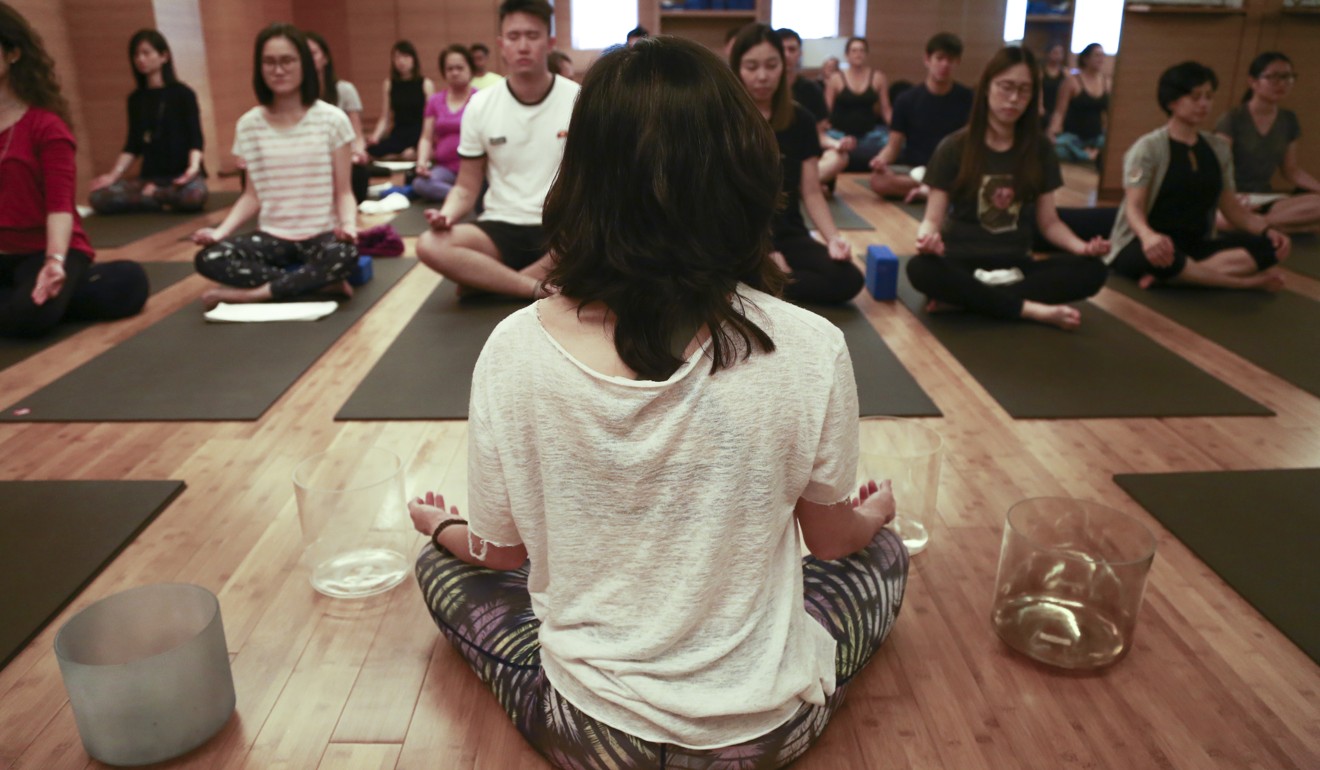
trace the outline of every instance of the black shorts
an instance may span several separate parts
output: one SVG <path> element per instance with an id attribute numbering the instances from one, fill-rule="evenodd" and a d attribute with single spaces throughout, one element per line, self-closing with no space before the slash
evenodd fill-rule
<path id="1" fill-rule="evenodd" d="M 546 250 L 543 227 L 536 225 L 518 225 L 499 221 L 485 220 L 474 224 L 488 236 L 495 245 L 502 263 L 515 271 L 520 271 L 534 263 L 544 255 Z"/>

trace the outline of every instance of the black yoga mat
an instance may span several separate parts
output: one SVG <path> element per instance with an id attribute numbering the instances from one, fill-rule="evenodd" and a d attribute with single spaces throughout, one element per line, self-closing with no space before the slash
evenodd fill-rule
<path id="1" fill-rule="evenodd" d="M 440 284 L 336 415 L 336 420 L 388 420 L 467 419 L 472 371 L 486 339 L 500 321 L 526 304 L 520 301 L 492 298 L 458 301 L 451 283 Z M 844 331 L 852 356 L 863 415 L 937 416 L 941 413 L 858 310 L 851 306 L 824 308 L 810 308 L 832 321 Z"/>
<path id="2" fill-rule="evenodd" d="M 4 410 L 0 422 L 59 422 L 256 420 L 417 262 L 413 260 L 376 260 L 373 280 L 360 288 L 332 314 L 316 322 L 218 324 L 205 322 L 199 305 L 188 306 Z"/>
<path id="3" fill-rule="evenodd" d="M 925 209 L 925 200 L 908 203 L 900 200 L 884 199 L 884 201 L 900 209 L 919 222 L 924 217 Z M 872 193 L 870 186 L 869 177 L 863 176 L 854 178 L 854 183 Z"/>
<path id="4" fill-rule="evenodd" d="M 1287 269 L 1315 279 L 1320 280 L 1320 236 L 1313 234 L 1299 234 L 1292 237 L 1292 246 L 1291 255 L 1283 264 Z"/>
<path id="5" fill-rule="evenodd" d="M 832 217 L 837 228 L 841 230 L 874 230 L 875 228 L 845 203 L 836 197 L 827 201 Z M 809 223 L 813 222 L 805 206 L 799 206 L 803 220 Z"/>
<path id="6" fill-rule="evenodd" d="M 442 204 L 433 202 L 415 201 L 409 208 L 399 211 L 394 218 L 387 223 L 394 227 L 401 237 L 413 237 L 418 236 L 427 231 L 429 225 L 424 216 L 424 211 L 429 208 L 439 208 Z"/>
<path id="7" fill-rule="evenodd" d="M 133 213 L 106 215 L 96 214 L 83 219 L 83 227 L 93 247 L 99 249 L 121 247 L 203 215 L 229 207 L 236 201 L 240 193 L 232 191 L 210 192 L 203 212 L 185 212 Z"/>
<path id="8" fill-rule="evenodd" d="M 7 368 L 72 336 L 92 325 L 90 322 L 61 323 L 50 333 L 35 339 L 17 339 L 0 337 L 0 370 Z M 182 280 L 195 272 L 192 262 L 146 262 L 141 263 L 148 276 L 151 294 L 154 294 Z"/>
<path id="9" fill-rule="evenodd" d="M 1144 291 L 1128 279 L 1113 277 L 1108 286 L 1287 381 L 1320 397 L 1320 302 L 1288 291 L 1274 293 L 1180 287 L 1157 287 Z"/>
<path id="10" fill-rule="evenodd" d="M 899 298 L 945 347 L 1014 419 L 1048 419 L 1252 415 L 1273 415 L 1270 411 L 1091 303 L 1080 303 L 1081 328 L 1070 332 L 1037 323 L 1015 320 L 1000 320 L 965 312 L 929 314 L 923 308 L 926 300 L 907 282 L 904 259 L 899 281 Z"/>
<path id="11" fill-rule="evenodd" d="M 185 487 L 182 481 L 0 481 L 0 578 L 0 668 L 6 665 L 102 571 Z"/>
<path id="12" fill-rule="evenodd" d="M 1320 468 L 1303 469 L 1115 475 L 1115 481 L 1207 565 L 1314 661 L 1320 663 L 1320 563 L 1316 558 L 1315 547 L 1320 541 L 1320 517 L 1315 516 L 1320 495 Z"/>

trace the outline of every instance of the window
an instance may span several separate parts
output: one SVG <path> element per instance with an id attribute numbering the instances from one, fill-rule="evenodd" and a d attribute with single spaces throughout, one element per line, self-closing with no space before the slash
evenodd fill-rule
<path id="1" fill-rule="evenodd" d="M 638 26 L 638 3 L 615 0 L 573 0 L 570 19 L 572 48 L 578 50 L 597 50 L 624 43 L 627 33 Z"/>
<path id="2" fill-rule="evenodd" d="M 833 38 L 839 36 L 839 0 L 774 0 L 771 6 L 771 26 L 776 29 L 787 28 L 794 29 L 803 39 Z"/>
<path id="3" fill-rule="evenodd" d="M 1027 0 L 1007 0 L 1002 39 L 1007 43 L 1016 43 L 1022 41 L 1025 37 L 1025 29 L 1027 10 Z"/>
<path id="4" fill-rule="evenodd" d="M 1090 43 L 1099 43 L 1107 54 L 1112 55 L 1118 53 L 1123 14 L 1124 0 L 1076 0 L 1072 29 L 1071 48 L 1073 53 L 1079 53 Z"/>

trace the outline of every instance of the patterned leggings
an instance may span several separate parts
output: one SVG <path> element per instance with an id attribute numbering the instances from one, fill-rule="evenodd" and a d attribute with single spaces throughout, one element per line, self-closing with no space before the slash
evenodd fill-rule
<path id="1" fill-rule="evenodd" d="M 269 283 L 273 297 L 277 299 L 298 296 L 348 278 L 358 259 L 357 246 L 339 241 L 329 232 L 301 241 L 286 240 L 261 232 L 231 237 L 201 250 L 195 257 L 195 266 L 199 273 L 215 282 L 240 288 L 254 288 Z"/>
<path id="2" fill-rule="evenodd" d="M 164 210 L 180 212 L 196 212 L 202 210 L 208 197 L 208 189 L 204 178 L 198 176 L 183 186 L 176 186 L 171 179 L 141 179 L 121 180 L 91 193 L 89 202 L 95 211 L 101 214 L 114 214 L 132 212 L 156 212 Z M 158 189 L 150 196 L 142 195 L 146 183 L 154 183 Z"/>
<path id="3" fill-rule="evenodd" d="M 851 681 L 885 640 L 899 612 L 906 584 L 909 557 L 899 537 L 884 529 L 864 550 L 838 561 L 823 561 L 809 556 L 803 559 L 805 609 L 836 639 L 836 690 L 824 705 L 804 704 L 788 721 L 766 734 L 738 745 L 718 749 L 698 750 L 646 741 L 613 728 L 582 713 L 555 691 L 540 668 L 539 623 L 532 612 L 527 586 L 528 566 L 507 573 L 474 566 L 428 544 L 420 554 L 416 569 L 420 586 L 434 621 L 500 703 L 528 742 L 557 768 L 568 770 L 655 768 L 659 770 L 714 770 L 721 768 L 760 770 L 783 767 L 803 755 L 819 736 L 840 705 Z"/>

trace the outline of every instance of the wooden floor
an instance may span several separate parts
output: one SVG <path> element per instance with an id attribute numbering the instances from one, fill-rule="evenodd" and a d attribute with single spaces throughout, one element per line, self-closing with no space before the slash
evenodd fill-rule
<path id="1" fill-rule="evenodd" d="M 858 299 L 865 313 L 946 416 L 925 421 L 945 436 L 947 453 L 931 547 L 915 558 L 903 613 L 890 640 L 859 679 L 820 743 L 796 766 L 804 770 L 848 768 L 1112 768 L 1263 769 L 1320 767 L 1320 669 L 1113 484 L 1113 473 L 1320 466 L 1320 400 L 1108 290 L 1093 301 L 1278 413 L 1270 418 L 1019 421 L 1011 420 L 902 305 Z M 440 279 L 423 268 L 406 277 L 257 423 L 0 424 L 0 479 L 182 479 L 189 487 L 103 574 L 0 675 L 0 768 L 94 768 L 80 744 L 51 647 L 55 631 L 75 610 L 117 591 L 148 582 L 183 581 L 204 585 L 220 596 L 238 696 L 238 714 L 217 738 L 170 768 L 545 768 L 430 622 L 412 580 L 381 598 L 356 603 L 330 600 L 313 593 L 298 566 L 299 532 L 290 474 L 298 459 L 331 446 L 385 446 L 406 457 L 409 493 L 435 487 L 465 505 L 465 429 L 464 422 L 335 423 L 333 415 Z M 1002 647 L 989 624 L 990 601 L 1005 512 L 1016 500 L 1039 495 L 1066 495 L 1103 502 L 1151 523 L 1160 543 L 1130 657 L 1097 676 L 1069 676 L 1034 665 Z M 195 275 L 156 296 L 141 317 L 96 327 L 0 374 L 0 403 L 11 403 L 183 306 L 195 306 L 205 283 Z M 849 182 L 838 193 L 878 230 L 847 233 L 859 250 L 869 243 L 911 244 L 916 223 Z M 193 248 L 178 240 L 195 222 L 100 257 L 189 261 Z M 1070 203 L 1086 201 L 1085 174 L 1069 171 Z M 1320 284 L 1298 278 L 1296 289 L 1320 301 Z"/>

